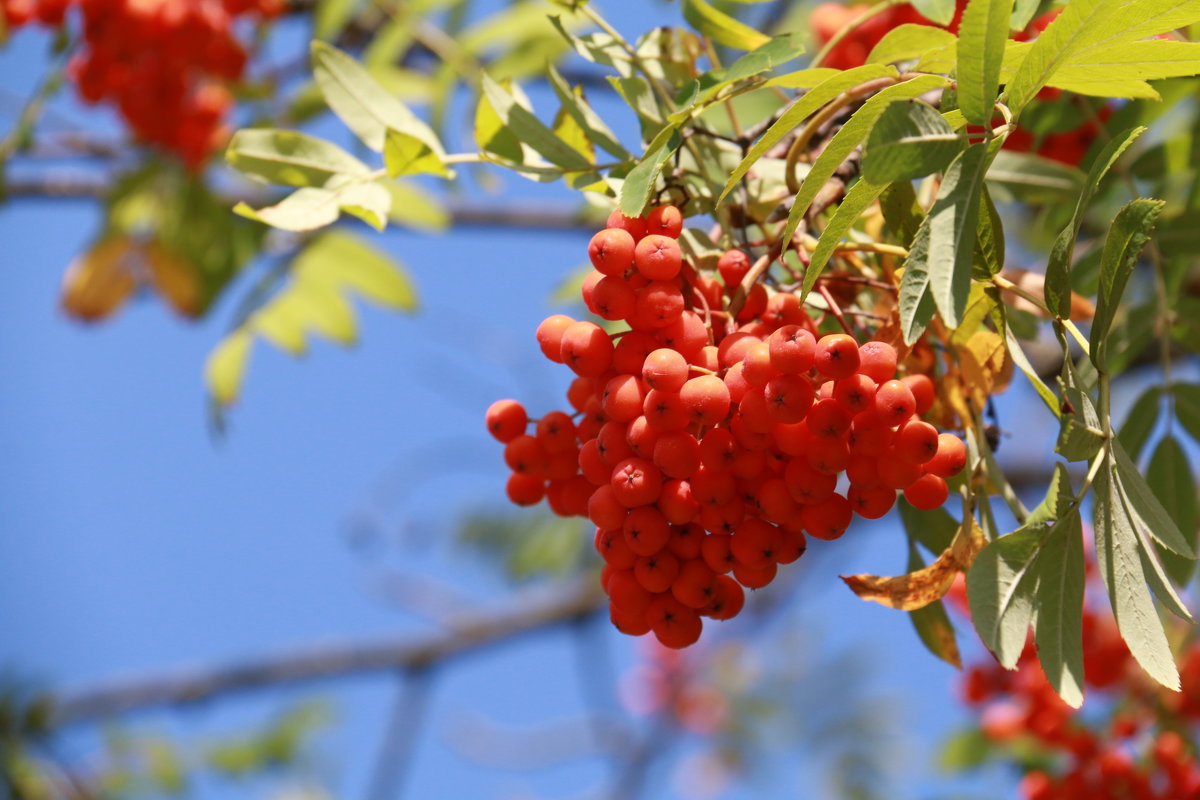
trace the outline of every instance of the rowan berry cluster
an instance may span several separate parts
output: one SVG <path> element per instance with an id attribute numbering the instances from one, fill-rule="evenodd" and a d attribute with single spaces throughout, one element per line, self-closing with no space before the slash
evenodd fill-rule
<path id="1" fill-rule="evenodd" d="M 237 18 L 270 19 L 282 10 L 281 0 L 47 0 L 0 0 L 7 24 L 15 28 L 32 21 L 55 27 L 63 25 L 70 9 L 77 6 L 82 24 L 82 45 L 69 64 L 69 74 L 85 103 L 109 103 L 119 111 L 137 140 L 176 155 L 189 169 L 198 169 L 229 135 L 224 122 L 234 101 L 226 86 L 241 79 L 248 56 L 233 30 Z"/>
<path id="2" fill-rule="evenodd" d="M 1111 716 L 1098 722 L 1061 701 L 1038 665 L 1034 643 L 1029 641 L 1015 671 L 1006 671 L 997 663 L 973 666 L 963 674 L 962 691 L 965 701 L 979 710 L 983 734 L 997 744 L 1034 744 L 1044 766 L 1026 772 L 1019 787 L 1024 800 L 1200 800 L 1200 764 L 1190 737 L 1200 723 L 1200 645 L 1192 644 L 1182 657 L 1180 693 L 1169 692 L 1149 683 L 1134 661 L 1109 611 L 1085 607 L 1083 617 L 1084 673 L 1089 696 L 1088 709 L 1109 708 Z M 1089 564 L 1093 584 L 1096 569 Z"/>
<path id="3" fill-rule="evenodd" d="M 793 293 L 769 294 L 760 282 L 742 295 L 751 263 L 744 251 L 730 250 L 720 257 L 713 277 L 685 263 L 678 240 L 683 218 L 674 206 L 662 206 L 635 220 L 615 212 L 588 247 L 594 269 L 583 283 L 582 296 L 589 310 L 606 320 L 627 322 L 630 328 L 611 334 L 596 323 L 554 314 L 539 325 L 536 336 L 544 354 L 577 374 L 566 395 L 575 415 L 555 410 L 532 422 L 516 400 L 499 400 L 486 411 L 487 428 L 505 446 L 509 499 L 520 505 L 537 504 L 544 496 L 557 514 L 586 516 L 596 525 L 595 546 L 607 564 L 602 577 L 616 628 L 636 636 L 652 631 L 668 647 L 684 647 L 699 639 L 703 617 L 728 620 L 742 610 L 745 588 L 762 588 L 772 581 L 779 565 L 794 562 L 806 551 L 806 535 L 829 541 L 841 537 L 855 513 L 872 520 L 888 513 L 900 489 L 917 508 L 937 508 L 948 498 L 946 479 L 961 470 L 967 458 L 963 442 L 919 418 L 935 402 L 933 381 L 922 373 L 897 378 L 897 352 L 883 341 L 859 342 L 843 332 L 816 337 L 816 325 Z M 839 476 L 845 473 L 849 489 L 838 492 Z"/>

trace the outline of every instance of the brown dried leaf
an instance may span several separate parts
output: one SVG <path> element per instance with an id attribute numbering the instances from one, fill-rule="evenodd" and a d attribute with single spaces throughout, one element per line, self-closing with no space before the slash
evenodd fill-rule
<path id="1" fill-rule="evenodd" d="M 190 318 L 196 318 L 202 310 L 203 302 L 200 282 L 195 269 L 189 262 L 181 258 L 157 242 L 152 242 L 143 250 L 151 282 L 160 295 L 180 314 Z"/>
<path id="2" fill-rule="evenodd" d="M 72 261 L 64 275 L 61 293 L 61 304 L 66 313 L 77 319 L 90 322 L 102 320 L 120 308 L 137 287 L 137 281 L 131 269 L 131 259 L 138 247 L 130 238 L 117 236 L 103 239 L 86 252 Z"/>
<path id="3" fill-rule="evenodd" d="M 976 556 L 986 543 L 986 539 L 973 517 L 967 517 L 967 521 L 960 528 L 950 547 L 943 551 L 933 563 L 921 569 L 901 576 L 883 577 L 866 574 L 840 577 L 861 598 L 893 608 L 910 611 L 924 607 L 944 596 L 951 586 L 958 571 L 968 569 Z"/>

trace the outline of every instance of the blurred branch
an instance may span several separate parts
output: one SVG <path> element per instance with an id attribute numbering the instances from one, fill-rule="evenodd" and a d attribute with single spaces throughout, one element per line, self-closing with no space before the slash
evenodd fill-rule
<path id="1" fill-rule="evenodd" d="M 351 643 L 311 649 L 188 673 L 131 680 L 99 688 L 63 693 L 57 698 L 51 722 L 56 727 L 152 708 L 200 702 L 232 693 L 372 672 L 415 670 L 428 668 L 535 631 L 547 629 L 588 616 L 602 607 L 604 596 L 595 575 L 588 573 L 569 583 L 536 589 L 520 594 L 509 603 L 498 608 L 462 615 L 451 630 L 371 643 Z"/>
<path id="2" fill-rule="evenodd" d="M 425 668 L 404 673 L 377 760 L 367 796 L 369 800 L 396 800 L 401 794 L 408 768 L 412 760 L 431 688 L 432 674 Z"/>
<path id="3" fill-rule="evenodd" d="M 463 227 L 509 227 L 525 229 L 558 230 L 595 230 L 596 222 L 587 220 L 577 207 L 571 205 L 540 203 L 507 203 L 502 206 L 492 206 L 475 203 L 451 202 L 446 209 L 453 225 Z M 0 194 L 11 199 L 62 199 L 79 198 L 98 199 L 104 197 L 110 187 L 110 181 L 106 177 L 77 170 L 47 170 L 34 177 L 11 177 L 0 188 Z M 225 198 L 231 207 L 240 200 L 255 203 L 265 201 L 263 196 L 240 196 L 230 195 Z"/>

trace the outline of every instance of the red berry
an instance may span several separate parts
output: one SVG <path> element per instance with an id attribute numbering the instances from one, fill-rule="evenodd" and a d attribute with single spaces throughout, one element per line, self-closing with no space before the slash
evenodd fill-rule
<path id="1" fill-rule="evenodd" d="M 503 443 L 508 443 L 525 433 L 528 421 L 527 414 L 523 406 L 515 400 L 507 399 L 493 402 L 485 414 L 485 421 L 488 429 L 494 438 Z"/>
<path id="2" fill-rule="evenodd" d="M 858 370 L 860 362 L 859 349 L 856 341 L 848 334 L 830 334 L 821 338 L 816 345 L 814 361 L 815 367 L 822 375 L 835 380 L 849 377 Z"/>

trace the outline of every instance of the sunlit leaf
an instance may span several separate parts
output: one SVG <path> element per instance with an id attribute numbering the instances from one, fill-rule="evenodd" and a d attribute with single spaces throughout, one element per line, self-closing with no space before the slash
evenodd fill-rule
<path id="1" fill-rule="evenodd" d="M 1013 0 L 969 0 L 960 23 L 956 73 L 957 81 L 958 105 L 969 123 L 982 126 L 991 124 L 1011 14 Z"/>
<path id="2" fill-rule="evenodd" d="M 230 141 L 225 153 L 226 161 L 234 168 L 276 184 L 304 187 L 321 187 L 336 175 L 363 176 L 370 172 L 366 164 L 330 142 L 300 132 L 271 129 L 245 129 L 237 132 Z"/>
<path id="3" fill-rule="evenodd" d="M 768 37 L 714 7 L 704 0 L 682 0 L 682 8 L 683 16 L 692 27 L 719 43 L 734 48 L 748 51 L 763 46 L 770 41 Z"/>

